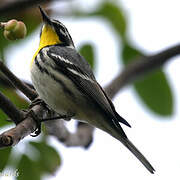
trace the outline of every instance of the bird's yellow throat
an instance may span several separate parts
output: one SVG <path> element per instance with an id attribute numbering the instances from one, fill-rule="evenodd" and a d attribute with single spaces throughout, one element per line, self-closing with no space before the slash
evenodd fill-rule
<path id="1" fill-rule="evenodd" d="M 33 58 L 31 62 L 31 67 L 32 65 L 32 64 L 39 51 L 44 47 L 50 45 L 60 44 L 62 42 L 59 39 L 58 35 L 57 34 L 54 30 L 50 25 L 47 25 L 45 24 L 42 29 L 40 40 L 39 47 L 35 54 L 34 54 Z"/>

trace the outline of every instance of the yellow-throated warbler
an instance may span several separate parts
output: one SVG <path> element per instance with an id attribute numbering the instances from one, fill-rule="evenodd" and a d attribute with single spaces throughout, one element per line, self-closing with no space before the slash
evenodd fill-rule
<path id="1" fill-rule="evenodd" d="M 75 119 L 84 121 L 108 133 L 117 139 L 125 145 L 142 163 L 152 174 L 155 170 L 148 161 L 132 143 L 127 137 L 120 124 L 118 123 L 122 123 L 130 127 L 129 123 L 117 113 L 113 104 L 96 80 L 90 67 L 86 61 L 76 50 L 71 37 L 66 27 L 61 22 L 49 18 L 44 11 L 40 8 L 44 23 L 41 31 L 39 48 L 35 54 L 31 66 L 31 76 L 33 84 L 41 99 L 54 110 L 61 115 L 73 116 Z"/>

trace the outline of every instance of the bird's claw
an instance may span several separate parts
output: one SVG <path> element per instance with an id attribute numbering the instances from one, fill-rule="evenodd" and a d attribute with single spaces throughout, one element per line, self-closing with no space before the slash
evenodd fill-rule
<path id="1" fill-rule="evenodd" d="M 47 107 L 47 106 L 45 102 L 41 99 L 39 98 L 35 98 L 37 99 L 33 100 L 29 106 L 29 110 L 30 109 L 36 105 L 41 105 L 45 107 L 46 109 Z"/>

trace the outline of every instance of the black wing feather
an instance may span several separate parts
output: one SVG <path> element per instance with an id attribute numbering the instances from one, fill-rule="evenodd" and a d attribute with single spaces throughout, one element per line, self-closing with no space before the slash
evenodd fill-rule
<path id="1" fill-rule="evenodd" d="M 123 137 L 127 137 L 119 123 L 120 122 L 130 127 L 129 123 L 125 120 L 116 112 L 113 104 L 101 87 L 97 82 L 94 77 L 93 73 L 88 64 L 75 50 L 71 49 L 70 48 L 67 52 L 67 48 L 59 47 L 52 47 L 48 52 L 48 56 L 53 59 L 56 65 L 56 70 L 60 72 L 61 73 L 63 73 L 71 79 L 79 90 L 89 98 L 94 101 L 94 102 L 97 106 L 107 118 L 105 118 L 108 123 L 113 127 L 114 127 L 118 128 Z M 72 64 L 68 64 L 51 55 L 51 53 L 54 53 L 60 56 L 67 58 L 70 62 L 73 58 L 73 66 Z M 70 71 L 67 69 L 70 68 L 83 75 L 93 80 L 93 83 L 89 83 L 89 81 L 85 79 L 81 78 Z M 54 49 L 57 48 L 59 49 Z"/>

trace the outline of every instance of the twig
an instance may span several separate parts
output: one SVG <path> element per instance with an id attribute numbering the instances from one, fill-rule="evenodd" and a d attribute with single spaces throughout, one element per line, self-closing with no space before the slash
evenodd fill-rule
<path id="1" fill-rule="evenodd" d="M 16 89 L 15 88 L 12 84 L 10 80 L 2 74 L 0 76 L 0 82 L 1 86 L 12 89 Z M 28 86 L 30 88 L 34 90 L 34 86 L 30 83 L 26 81 L 21 81 Z"/>
<path id="2" fill-rule="evenodd" d="M 35 99 L 38 96 L 36 92 L 27 85 L 24 83 L 11 72 L 4 64 L 0 59 L 0 71 L 2 71 L 5 76 L 9 79 L 14 86 L 15 87 L 25 94 L 31 101 Z"/>
<path id="3" fill-rule="evenodd" d="M 16 127 L 9 130 L 5 132 L 0 135 L 0 148 L 10 146 L 16 145 L 22 139 L 26 136 L 32 133 L 36 130 L 37 126 L 36 122 L 35 121 L 31 115 L 30 113 L 29 113 L 25 120 L 24 120 L 17 125 Z M 32 108 L 32 109 L 35 114 L 38 114 L 38 116 L 43 116 L 44 114 L 44 107 L 40 106 L 41 105 L 37 105 Z M 36 120 L 38 120 L 37 118 Z"/>
<path id="4" fill-rule="evenodd" d="M 22 139 L 26 136 L 34 132 L 36 128 L 36 124 L 34 120 L 32 120 L 34 119 L 29 117 L 29 118 L 23 121 L 16 126 L 16 127 L 9 130 L 5 132 L 0 135 L 0 148 L 9 146 L 13 146 L 15 145 Z"/>
<path id="5" fill-rule="evenodd" d="M 17 1 L 13 1 L 8 3 L 4 3 L 4 4 L 0 6 L 0 13 L 1 17 L 3 15 L 9 14 L 13 12 L 17 12 L 22 10 L 22 6 L 23 7 L 23 11 L 24 10 L 28 8 L 32 7 L 36 5 L 40 5 L 39 4 L 51 2 L 51 0 L 45 0 L 47 1 L 41 0 L 15 0 Z"/>
<path id="6" fill-rule="evenodd" d="M 87 149 L 92 142 L 93 138 L 94 127 L 91 126 L 85 123 L 78 122 L 78 125 L 75 133 L 73 133 L 69 132 L 69 131 L 62 120 L 53 120 L 55 121 L 50 121 L 44 122 L 47 130 L 48 134 L 55 136 L 58 140 L 66 145 L 66 146 L 71 147 L 77 146 L 81 146 Z"/>
<path id="7" fill-rule="evenodd" d="M 17 1 L 10 2 L 0 6 L 0 15 L 3 16 L 1 15 L 6 15 L 12 13 L 22 11 L 22 6 L 23 8 L 23 10 L 36 6 L 41 4 L 45 4 L 53 1 L 60 1 L 58 0 L 15 0 Z M 63 1 L 68 1 L 66 0 L 60 0 Z"/>
<path id="8" fill-rule="evenodd" d="M 12 121 L 13 120 L 15 124 L 18 124 L 20 121 L 21 120 L 24 118 L 24 113 L 16 108 L 16 106 L 5 96 L 0 92 L 0 107 L 9 117 L 9 119 L 10 117 Z"/>
<path id="9" fill-rule="evenodd" d="M 2 74 L 1 73 L 0 80 L 0 84 L 4 87 L 12 89 L 16 89 L 15 88 L 12 84 L 10 80 Z M 21 80 L 23 83 L 31 89 L 35 90 L 34 86 L 29 82 Z"/>
<path id="10" fill-rule="evenodd" d="M 8 78 L 6 78 L 1 72 L 0 77 L 0 82 L 1 86 L 8 88 L 10 88 L 14 89 L 14 87 L 10 81 L 9 82 Z"/>
<path id="11" fill-rule="evenodd" d="M 118 75 L 106 88 L 105 86 L 105 91 L 106 91 L 110 98 L 112 98 L 116 95 L 119 90 L 129 83 L 131 83 L 148 73 L 153 71 L 159 68 L 163 65 L 171 58 L 175 56 L 180 54 L 180 44 L 177 45 L 172 47 L 171 47 L 154 55 L 150 56 L 144 57 L 130 64 L 121 72 Z"/>

